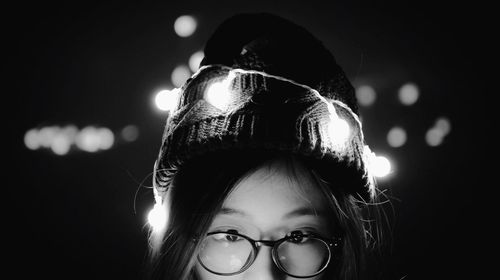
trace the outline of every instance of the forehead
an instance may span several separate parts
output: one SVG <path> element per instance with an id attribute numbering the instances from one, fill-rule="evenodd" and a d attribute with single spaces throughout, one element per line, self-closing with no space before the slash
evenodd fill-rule
<path id="1" fill-rule="evenodd" d="M 288 161 L 281 159 L 276 159 L 261 166 L 251 173 L 246 176 L 237 184 L 224 203 L 222 207 L 240 210 L 251 216 L 257 216 L 262 215 L 270 217 L 283 215 L 299 208 L 308 208 L 320 211 L 326 210 L 326 199 L 316 182 L 308 171 L 306 167 L 297 161 Z"/>

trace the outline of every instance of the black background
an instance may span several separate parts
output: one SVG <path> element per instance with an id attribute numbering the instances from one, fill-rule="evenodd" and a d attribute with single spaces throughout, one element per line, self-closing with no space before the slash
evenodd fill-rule
<path id="1" fill-rule="evenodd" d="M 467 5 L 459 6 L 414 1 L 376 4 L 369 2 L 271 1 L 186 1 L 153 3 L 73 1 L 69 3 L 21 3 L 5 6 L 3 21 L 6 69 L 9 74 L 5 84 L 4 118 L 7 161 L 4 190 L 4 242 L 8 249 L 6 267 L 13 271 L 13 279 L 139 279 L 146 248 L 146 215 L 154 200 L 150 189 L 138 187 L 151 185 L 150 173 L 159 147 L 165 116 L 153 107 L 152 96 L 160 88 L 170 86 L 170 73 L 177 64 L 186 62 L 192 53 L 202 48 L 205 41 L 220 22 L 236 12 L 267 11 L 286 17 L 305 27 L 325 43 L 355 85 L 370 84 L 378 91 L 377 102 L 370 108 L 361 107 L 366 139 L 374 151 L 390 155 L 394 163 L 394 175 L 379 183 L 394 199 L 395 218 L 393 249 L 382 269 L 385 279 L 447 279 L 467 277 L 481 280 L 482 267 L 471 264 L 480 257 L 475 249 L 478 240 L 471 237 L 480 225 L 473 204 L 481 199 L 484 185 L 474 174 L 487 154 L 477 143 L 488 132 L 478 120 L 486 117 L 479 110 L 487 97 L 484 83 L 478 82 L 484 72 L 474 65 L 481 53 L 476 47 L 485 44 L 479 31 L 484 30 L 482 13 Z M 23 146 L 24 133 L 31 128 L 72 123 L 81 128 L 87 125 L 107 126 L 116 132 L 130 123 L 138 126 L 141 136 L 133 143 L 119 143 L 111 150 L 94 154 L 78 152 L 58 157 L 45 150 L 32 151 Z M 440 147 L 428 147 L 423 135 L 439 116 L 450 118 L 452 130 Z M 181 38 L 174 33 L 173 22 L 182 14 L 191 14 L 198 19 L 199 26 L 193 37 Z M 409 108 L 398 103 L 396 90 L 407 81 L 415 82 L 422 93 L 417 103 Z M 408 142 L 402 148 L 390 148 L 385 141 L 387 131 L 396 124 L 406 127 Z"/>

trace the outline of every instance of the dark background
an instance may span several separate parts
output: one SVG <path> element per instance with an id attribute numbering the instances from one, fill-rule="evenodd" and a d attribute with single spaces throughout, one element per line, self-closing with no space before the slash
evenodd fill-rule
<path id="1" fill-rule="evenodd" d="M 371 84 L 379 94 L 373 107 L 361 107 L 366 138 L 372 149 L 392 156 L 395 174 L 379 183 L 394 199 L 393 249 L 380 269 L 384 279 L 447 279 L 469 277 L 480 280 L 481 267 L 471 264 L 477 258 L 475 240 L 471 235 L 479 224 L 476 215 L 470 210 L 483 184 L 472 175 L 485 155 L 475 143 L 486 132 L 477 120 L 484 114 L 475 111 L 476 100 L 483 100 L 483 84 L 478 81 L 482 74 L 474 64 L 479 54 L 475 48 L 482 40 L 478 30 L 482 29 L 481 14 L 469 6 L 454 6 L 416 1 L 376 4 L 370 2 L 268 1 L 167 1 L 152 3 L 73 1 L 69 3 L 11 4 L 4 8 L 4 46 L 10 47 L 3 61 L 9 73 L 4 94 L 9 102 L 3 102 L 6 130 L 8 165 L 4 189 L 4 242 L 8 249 L 6 267 L 14 272 L 12 279 L 138 279 L 146 250 L 146 215 L 153 202 L 150 187 L 152 167 L 160 145 L 165 116 L 153 107 L 152 96 L 159 88 L 170 87 L 170 73 L 177 64 L 186 63 L 190 55 L 203 47 L 205 41 L 221 21 L 237 12 L 263 11 L 276 13 L 305 27 L 325 43 L 355 85 Z M 46 150 L 31 151 L 23 143 L 24 132 L 32 128 L 70 123 L 83 127 L 89 125 L 105 126 L 117 131 L 129 124 L 137 125 L 140 135 L 136 142 L 118 144 L 110 150 L 97 153 L 73 152 L 65 156 L 57 156 Z M 435 147 L 426 146 L 424 133 L 440 115 L 450 118 L 452 129 L 442 145 Z M 184 13 L 196 16 L 199 26 L 193 37 L 181 38 L 174 33 L 173 24 L 176 18 Z M 415 105 L 406 108 L 397 101 L 397 89 L 409 80 L 420 87 L 420 98 Z M 387 131 L 396 124 L 406 127 L 408 142 L 401 148 L 389 148 L 385 139 Z"/>

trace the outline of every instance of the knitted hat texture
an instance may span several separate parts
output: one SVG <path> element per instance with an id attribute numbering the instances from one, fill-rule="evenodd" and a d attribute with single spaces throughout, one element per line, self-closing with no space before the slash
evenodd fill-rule
<path id="1" fill-rule="evenodd" d="M 255 14 L 239 14 L 224 21 L 207 42 L 200 69 L 190 77 L 182 87 L 176 91 L 179 96 L 177 106 L 168 116 L 158 159 L 155 164 L 155 193 L 160 196 L 167 191 L 170 171 L 199 156 L 212 152 L 234 150 L 268 150 L 283 151 L 303 155 L 323 161 L 327 165 L 343 165 L 347 172 L 354 172 L 359 180 L 348 192 L 374 196 L 374 183 L 368 169 L 370 152 L 365 144 L 353 87 L 331 53 L 309 32 L 285 19 L 269 14 Z"/>

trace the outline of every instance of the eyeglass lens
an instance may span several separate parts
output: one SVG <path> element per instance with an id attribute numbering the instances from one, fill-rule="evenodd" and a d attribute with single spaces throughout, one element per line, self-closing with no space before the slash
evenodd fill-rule
<path id="1" fill-rule="evenodd" d="M 199 260 L 206 269 L 217 274 L 228 275 L 240 273 L 251 265 L 255 258 L 257 253 L 251 242 L 245 238 L 241 236 L 229 233 L 216 233 L 206 236 L 202 243 L 199 255 Z M 305 277 L 316 274 L 325 268 L 329 261 L 330 253 L 328 245 L 323 241 L 319 239 L 311 237 L 305 237 L 298 239 L 289 239 L 279 244 L 275 251 L 275 260 L 280 268 L 290 275 Z"/>

